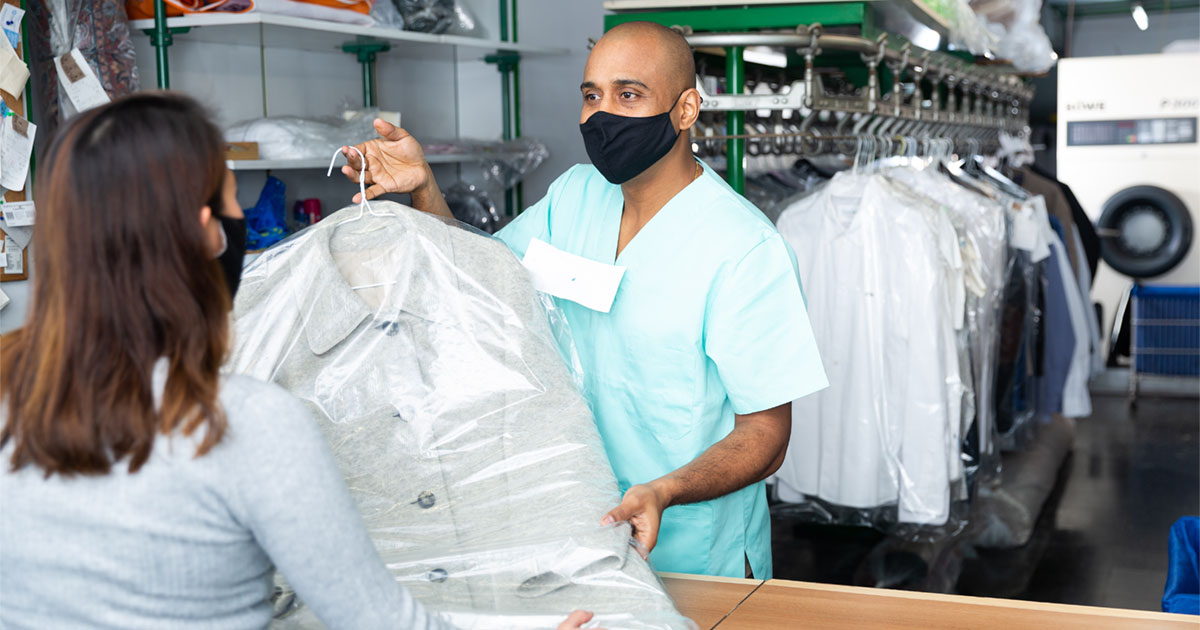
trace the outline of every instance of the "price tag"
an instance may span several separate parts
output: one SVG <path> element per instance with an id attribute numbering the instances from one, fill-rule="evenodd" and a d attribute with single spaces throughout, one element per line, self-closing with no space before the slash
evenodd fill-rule
<path id="1" fill-rule="evenodd" d="M 54 60 L 60 84 L 77 112 L 81 112 L 107 103 L 111 101 L 90 65 L 77 47 Z"/>

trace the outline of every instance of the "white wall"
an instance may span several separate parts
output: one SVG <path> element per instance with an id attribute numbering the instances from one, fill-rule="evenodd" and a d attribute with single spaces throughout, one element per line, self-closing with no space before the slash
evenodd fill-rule
<path id="1" fill-rule="evenodd" d="M 1139 30 L 1128 12 L 1115 15 L 1077 18 L 1071 36 L 1070 57 L 1106 56 L 1159 53 L 1168 44 L 1176 40 L 1200 38 L 1200 11 L 1192 9 L 1176 11 L 1148 13 L 1149 27 L 1145 32 Z"/>
<path id="2" fill-rule="evenodd" d="M 601 0 L 519 0 L 518 29 L 520 41 L 567 49 L 569 53 L 565 56 L 523 58 L 521 65 L 522 133 L 546 142 L 550 152 L 550 158 L 524 182 L 524 197 L 526 205 L 531 205 L 543 196 L 553 180 L 574 164 L 588 162 L 579 131 L 579 114 L 582 102 L 579 89 L 588 53 L 588 38 L 598 39 L 603 33 L 603 10 Z"/>

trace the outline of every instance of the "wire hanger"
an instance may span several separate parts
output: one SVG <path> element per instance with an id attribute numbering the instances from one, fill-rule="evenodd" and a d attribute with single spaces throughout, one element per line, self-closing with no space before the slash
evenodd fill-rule
<path id="1" fill-rule="evenodd" d="M 383 217 L 395 217 L 395 214 L 383 212 L 377 212 L 372 208 L 367 199 L 365 188 L 366 156 L 356 147 L 350 146 L 349 148 L 358 154 L 362 163 L 362 167 L 359 171 L 359 175 L 360 203 L 359 208 L 360 212 L 354 217 L 344 220 L 338 223 L 339 226 L 357 221 L 363 218 L 365 212 L 369 212 L 372 216 Z M 330 165 L 327 171 L 327 177 L 331 176 L 333 168 L 336 162 L 338 156 L 343 153 L 340 147 L 335 152 L 331 159 Z"/>
<path id="2" fill-rule="evenodd" d="M 396 214 L 376 212 L 368 202 L 365 192 L 365 182 L 366 160 L 365 155 L 355 147 L 348 147 L 359 154 L 362 166 L 359 172 L 360 203 L 359 208 L 360 212 L 353 217 L 339 222 L 335 228 L 363 219 L 364 212 L 379 217 L 396 217 Z M 350 288 L 355 291 L 397 284 L 396 280 L 354 286 Z M 340 147 L 333 156 L 327 174 L 328 178 L 331 174 L 337 158 L 341 153 Z"/>

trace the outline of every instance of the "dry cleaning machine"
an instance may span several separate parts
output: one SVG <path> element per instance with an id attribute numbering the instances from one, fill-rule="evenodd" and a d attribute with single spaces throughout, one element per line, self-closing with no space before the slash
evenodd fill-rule
<path id="1" fill-rule="evenodd" d="M 1197 121 L 1200 116 L 1200 53 L 1183 53 L 1062 59 L 1058 64 L 1057 177 L 1072 189 L 1087 215 L 1095 222 L 1101 239 L 1103 260 L 1093 283 L 1092 298 L 1103 306 L 1104 330 L 1113 331 L 1114 319 L 1121 314 L 1125 297 L 1133 284 L 1194 286 L 1200 284 L 1200 247 L 1192 243 L 1200 219 L 1200 146 L 1197 142 Z"/>

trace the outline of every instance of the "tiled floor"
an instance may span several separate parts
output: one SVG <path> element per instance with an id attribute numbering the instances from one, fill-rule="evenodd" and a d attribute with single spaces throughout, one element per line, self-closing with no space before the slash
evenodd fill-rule
<path id="1" fill-rule="evenodd" d="M 1123 397 L 1094 396 L 1094 416 L 1078 423 L 1074 451 L 1063 464 L 1058 482 L 1030 542 L 1019 549 L 978 551 L 964 544 L 954 548 L 963 558 L 956 591 L 964 594 L 1077 604 L 1158 610 L 1167 566 L 1166 544 L 1168 529 L 1179 516 L 1200 514 L 1200 400 L 1143 397 L 1135 412 L 1130 411 Z M 776 518 L 773 523 L 775 577 L 846 584 L 863 583 L 863 566 L 868 553 L 884 539 L 880 534 L 867 530 L 810 526 Z"/>

